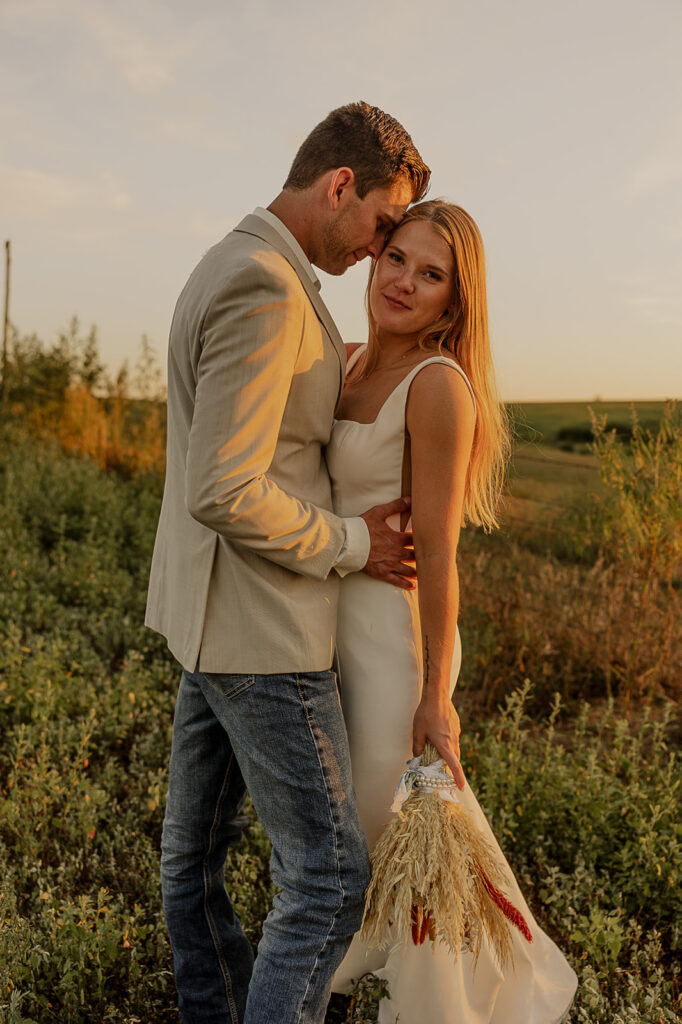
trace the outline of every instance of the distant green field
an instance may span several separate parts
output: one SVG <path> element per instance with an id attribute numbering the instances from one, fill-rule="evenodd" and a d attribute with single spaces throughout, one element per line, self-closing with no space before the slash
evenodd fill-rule
<path id="1" fill-rule="evenodd" d="M 511 415 L 517 442 L 554 445 L 563 441 L 570 443 L 587 443 L 591 432 L 590 408 L 599 416 L 606 414 L 608 425 L 627 432 L 632 424 L 633 407 L 641 424 L 646 427 L 655 426 L 662 418 L 665 402 L 593 402 L 537 403 L 532 402 L 508 405 L 508 410 Z"/>
<path id="2" fill-rule="evenodd" d="M 590 452 L 591 428 L 590 408 L 597 416 L 607 415 L 607 426 L 614 427 L 625 439 L 631 434 L 633 407 L 642 426 L 652 428 L 660 422 L 665 406 L 664 402 L 573 402 L 569 403 L 524 403 L 509 406 L 514 440 L 514 452 L 509 474 L 507 523 L 527 522 L 546 525 L 551 531 L 562 512 L 580 503 L 581 497 L 590 493 L 601 493 L 602 487 L 598 461 Z"/>
<path id="3" fill-rule="evenodd" d="M 561 509 L 574 505 L 583 494 L 600 492 L 602 488 L 598 461 L 593 455 L 566 452 L 547 446 L 531 446 L 517 446 L 512 461 L 509 474 L 509 492 L 514 501 L 515 513 L 534 519 L 553 519 Z M 534 508 L 526 507 L 528 502 L 533 503 Z"/>

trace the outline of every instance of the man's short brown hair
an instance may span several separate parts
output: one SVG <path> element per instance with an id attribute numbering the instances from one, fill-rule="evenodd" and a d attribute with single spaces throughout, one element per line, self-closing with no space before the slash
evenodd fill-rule
<path id="1" fill-rule="evenodd" d="M 333 168 L 345 166 L 353 169 L 357 195 L 362 200 L 373 188 L 385 188 L 401 178 L 408 180 L 413 186 L 413 201 L 421 200 L 428 186 L 430 171 L 423 161 L 410 136 L 398 121 L 378 108 L 363 102 L 355 102 L 331 111 L 323 121 L 315 127 L 299 148 L 284 185 L 284 189 L 301 190 L 308 188 L 324 173 Z"/>

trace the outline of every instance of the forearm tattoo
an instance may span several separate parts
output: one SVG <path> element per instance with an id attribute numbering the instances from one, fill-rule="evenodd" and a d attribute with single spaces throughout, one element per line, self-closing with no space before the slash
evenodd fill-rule
<path id="1" fill-rule="evenodd" d="M 430 661 L 429 652 L 429 643 L 428 636 L 425 636 L 424 641 L 424 687 L 427 687 L 429 682 Z"/>

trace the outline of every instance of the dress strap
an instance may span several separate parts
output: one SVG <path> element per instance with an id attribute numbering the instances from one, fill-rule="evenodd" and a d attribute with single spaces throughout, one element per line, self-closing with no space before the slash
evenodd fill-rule
<path id="1" fill-rule="evenodd" d="M 443 363 L 452 367 L 462 376 L 470 392 L 475 411 L 476 413 L 476 401 L 473 388 L 467 376 L 461 367 L 454 359 L 441 355 L 437 355 L 421 361 L 413 368 L 387 398 L 385 404 L 389 402 L 392 397 L 404 389 L 409 392 L 409 387 L 415 377 L 424 366 L 434 363 Z M 361 344 L 348 359 L 346 369 L 346 377 L 350 373 L 361 357 L 367 350 L 367 344 Z"/>
<path id="2" fill-rule="evenodd" d="M 367 344 L 360 344 L 357 348 L 347 360 L 346 371 L 347 376 L 357 363 L 367 348 Z"/>
<path id="3" fill-rule="evenodd" d="M 426 366 L 435 363 L 443 363 L 450 366 L 460 374 L 469 389 L 474 407 L 474 411 L 476 414 L 476 400 L 473 388 L 467 376 L 461 367 L 454 359 L 440 355 L 426 359 L 416 365 L 406 376 L 396 390 L 405 387 L 409 392 L 409 388 L 416 375 Z"/>

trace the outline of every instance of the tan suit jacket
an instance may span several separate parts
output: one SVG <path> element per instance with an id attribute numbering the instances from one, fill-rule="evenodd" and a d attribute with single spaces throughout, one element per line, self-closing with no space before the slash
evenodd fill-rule
<path id="1" fill-rule="evenodd" d="M 295 251 L 265 219 L 252 214 L 202 258 L 178 299 L 170 334 L 168 376 L 168 432 L 166 482 L 151 570 L 146 624 L 164 635 L 173 654 L 186 669 L 213 672 L 256 673 L 319 671 L 331 666 L 335 634 L 338 577 L 333 568 L 346 542 L 346 524 L 331 512 L 331 489 L 322 449 L 328 441 L 345 370 L 345 349 L 330 315 Z"/>

